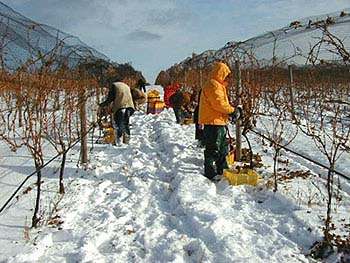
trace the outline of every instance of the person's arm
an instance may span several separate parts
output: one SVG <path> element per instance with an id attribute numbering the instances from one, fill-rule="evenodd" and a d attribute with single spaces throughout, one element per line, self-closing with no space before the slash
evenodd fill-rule
<path id="1" fill-rule="evenodd" d="M 102 107 L 107 107 L 110 103 L 114 101 L 115 97 L 115 92 L 116 94 L 115 88 L 113 85 L 109 90 L 107 98 L 105 101 L 99 104 Z"/>

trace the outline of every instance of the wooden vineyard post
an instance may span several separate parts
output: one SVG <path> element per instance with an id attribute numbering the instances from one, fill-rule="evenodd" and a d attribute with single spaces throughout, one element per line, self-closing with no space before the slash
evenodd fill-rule
<path id="1" fill-rule="evenodd" d="M 86 104 L 85 91 L 83 88 L 80 92 L 80 110 L 81 130 L 81 162 L 82 164 L 86 164 L 88 162 L 87 149 L 87 118 L 86 114 L 87 114 L 86 108 Z"/>
<path id="2" fill-rule="evenodd" d="M 18 109 L 18 124 L 19 126 L 17 127 L 22 127 L 23 125 L 23 121 L 22 116 L 23 118 L 22 107 L 22 74 L 20 74 L 19 78 L 20 76 L 19 82 L 21 83 L 20 86 L 19 91 L 19 95 L 18 95 L 16 105 Z"/>
<path id="3" fill-rule="evenodd" d="M 293 78 L 293 72 L 292 65 L 288 65 L 289 79 L 290 80 L 289 85 L 290 97 L 291 105 L 291 109 L 292 119 L 294 120 L 296 119 L 295 114 L 294 102 L 293 85 L 294 87 Z"/>
<path id="4" fill-rule="evenodd" d="M 237 120 L 236 121 L 236 142 L 235 157 L 236 161 L 240 161 L 242 156 L 242 141 L 241 124 L 241 120 L 239 119 Z M 242 92 L 241 79 L 241 75 L 240 64 L 238 60 L 235 61 L 236 79 L 236 105 L 242 105 L 242 97 L 241 99 Z"/>

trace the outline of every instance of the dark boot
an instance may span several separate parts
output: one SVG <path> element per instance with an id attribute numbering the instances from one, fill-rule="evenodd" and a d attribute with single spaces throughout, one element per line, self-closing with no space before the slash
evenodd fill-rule
<path id="1" fill-rule="evenodd" d="M 129 144 L 130 139 L 130 135 L 124 134 L 123 135 L 123 143 L 125 144 Z"/>
<path id="2" fill-rule="evenodd" d="M 205 158 L 204 165 L 204 173 L 206 178 L 210 179 L 214 178 L 217 174 L 217 169 L 215 157 L 215 153 L 205 150 L 204 153 Z"/>

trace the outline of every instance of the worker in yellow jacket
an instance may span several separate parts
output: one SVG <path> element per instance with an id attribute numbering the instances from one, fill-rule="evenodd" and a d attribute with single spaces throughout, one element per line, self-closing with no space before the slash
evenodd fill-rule
<path id="1" fill-rule="evenodd" d="M 226 157 L 228 153 L 228 146 L 226 140 L 226 131 L 225 127 L 231 114 L 234 114 L 235 108 L 231 106 L 228 99 L 226 79 L 231 72 L 228 66 L 221 62 L 219 62 L 214 65 L 210 77 L 205 84 L 202 90 L 199 107 L 199 123 L 204 125 L 204 138 L 205 142 L 204 161 L 204 175 L 211 180 L 215 180 L 215 176 L 223 174 L 223 169 L 229 168 L 226 161 Z"/>

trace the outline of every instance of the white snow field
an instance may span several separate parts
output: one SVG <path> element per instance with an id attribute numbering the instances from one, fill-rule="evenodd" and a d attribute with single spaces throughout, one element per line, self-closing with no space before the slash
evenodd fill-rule
<path id="1" fill-rule="evenodd" d="M 281 182 L 278 193 L 265 185 L 272 172 L 272 148 L 262 145 L 259 138 L 249 134 L 255 152 L 263 156 L 263 167 L 258 170 L 262 177 L 257 188 L 247 185 L 231 186 L 224 179 L 215 185 L 203 176 L 203 149 L 196 146 L 193 125 L 177 125 L 172 109 L 167 109 L 158 115 L 147 115 L 141 111 L 135 113 L 131 119 L 132 127 L 130 144 L 119 147 L 105 144 L 95 144 L 89 156 L 91 164 L 85 169 L 77 167 L 79 146 L 75 147 L 70 153 L 65 174 L 66 193 L 62 198 L 57 194 L 58 186 L 57 172 L 58 162 L 43 170 L 44 184 L 42 207 L 43 222 L 47 222 L 50 214 L 57 219 L 56 223 L 42 226 L 36 229 L 29 229 L 34 201 L 35 191 L 23 192 L 28 186 L 34 187 L 35 177 L 31 178 L 19 194 L 0 215 L 0 262 L 245 262 L 313 262 L 307 255 L 312 244 L 322 238 L 322 229 L 326 206 L 325 180 L 316 174 L 310 176 Z M 9 153 L 5 145 L 1 143 L 0 154 L 0 182 L 1 188 L 0 201 L 1 206 L 25 177 L 33 171 L 33 164 L 26 152 Z M 345 227 L 349 222 L 349 192 L 341 192 L 343 199 L 335 204 L 334 222 L 344 226 L 338 230 L 343 235 L 350 230 Z M 291 170 L 313 170 L 327 174 L 314 165 L 285 152 L 283 158 L 290 160 L 287 164 L 280 163 L 280 167 L 288 166 Z M 297 150 L 310 151 L 313 143 L 302 140 Z M 339 167 L 345 171 L 349 171 L 349 155 Z M 338 257 L 336 253 L 325 262 L 336 262 Z M 344 189 L 349 189 L 349 182 L 343 181 Z M 46 147 L 48 159 L 54 155 Z"/>

